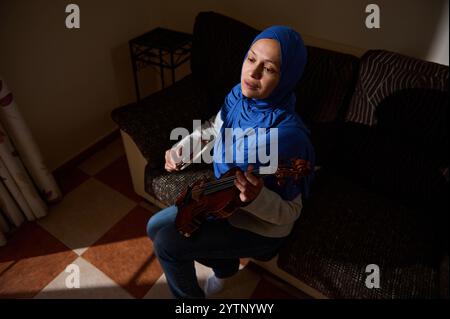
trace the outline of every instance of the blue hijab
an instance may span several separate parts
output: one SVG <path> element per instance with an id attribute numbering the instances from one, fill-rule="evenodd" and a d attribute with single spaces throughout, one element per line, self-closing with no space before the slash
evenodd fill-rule
<path id="1" fill-rule="evenodd" d="M 291 28 L 284 26 L 273 26 L 266 29 L 255 38 L 252 44 L 261 39 L 273 39 L 279 42 L 281 50 L 281 60 L 280 79 L 278 84 L 269 97 L 262 99 L 248 98 L 242 94 L 241 83 L 237 84 L 226 97 L 221 110 L 221 118 L 223 122 L 219 136 L 216 140 L 214 147 L 214 171 L 217 179 L 232 168 L 238 167 L 243 171 L 247 170 L 249 156 L 252 152 L 257 154 L 257 147 L 250 145 L 246 138 L 245 130 L 253 129 L 256 134 L 256 141 L 270 144 L 270 128 L 278 128 L 278 158 L 279 164 L 288 164 L 291 158 L 302 158 L 314 165 L 314 150 L 309 138 L 310 133 L 295 110 L 296 97 L 293 91 L 297 83 L 302 76 L 307 59 L 307 51 L 300 35 Z M 282 185 L 278 185 L 276 179 L 272 176 L 265 177 L 264 182 L 266 187 L 276 192 L 285 200 L 292 200 L 301 193 L 304 198 L 308 196 L 313 173 L 295 182 L 292 178 L 288 178 Z M 245 131 L 241 136 L 237 135 L 229 147 L 233 147 L 233 158 L 231 162 L 226 162 L 225 150 L 227 149 L 225 142 L 225 128 L 240 128 Z M 267 128 L 269 134 L 265 136 L 258 135 L 258 128 Z M 263 165 L 257 157 L 256 163 L 251 163 L 256 168 Z M 244 157 L 244 161 L 236 160 L 237 153 Z"/>

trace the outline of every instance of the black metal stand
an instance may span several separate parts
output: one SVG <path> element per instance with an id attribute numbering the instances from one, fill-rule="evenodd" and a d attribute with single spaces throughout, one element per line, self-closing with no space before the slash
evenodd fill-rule
<path id="1" fill-rule="evenodd" d="M 162 28 L 157 28 L 153 30 L 129 41 L 129 45 L 133 70 L 137 101 L 140 101 L 140 95 L 138 79 L 138 70 L 150 65 L 154 65 L 159 66 L 162 88 L 165 88 L 164 75 L 164 69 L 170 69 L 172 73 L 172 85 L 175 81 L 175 69 L 190 59 L 190 55 L 192 46 L 192 35 L 185 33 Z"/>

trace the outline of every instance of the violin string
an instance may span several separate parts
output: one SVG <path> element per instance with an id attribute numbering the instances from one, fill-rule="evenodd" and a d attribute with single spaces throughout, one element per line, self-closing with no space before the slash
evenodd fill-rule
<path id="1" fill-rule="evenodd" d="M 228 177 L 207 183 L 205 187 L 205 190 L 209 189 L 213 189 L 216 186 L 218 186 L 225 183 L 225 184 L 229 185 L 229 181 L 233 181 L 237 178 L 236 177 L 235 175 Z M 259 169 L 256 170 L 251 172 L 255 175 L 259 175 Z"/>
<path id="2" fill-rule="evenodd" d="M 204 192 L 209 191 L 216 189 L 216 187 L 223 185 L 228 185 L 226 186 L 232 185 L 229 183 L 233 183 L 235 179 L 235 177 L 228 177 L 221 180 L 215 181 L 206 183 L 203 187 L 198 186 L 193 189 L 192 192 L 196 192 L 196 191 L 200 192 Z"/>
<path id="3" fill-rule="evenodd" d="M 236 176 L 234 175 L 232 176 L 213 181 L 206 183 L 206 187 L 205 185 L 203 189 L 204 194 L 210 194 L 227 188 L 234 185 L 234 180 L 236 180 Z M 259 169 L 252 171 L 252 173 L 257 176 L 261 176 L 259 172 Z"/>
<path id="4" fill-rule="evenodd" d="M 220 186 L 222 184 L 227 184 L 232 181 L 236 180 L 236 178 L 235 176 L 231 176 L 220 180 L 213 181 L 209 183 L 205 186 L 205 190 L 206 189 L 214 188 L 216 186 Z"/>
<path id="5" fill-rule="evenodd" d="M 208 191 L 208 193 L 212 193 L 218 190 L 224 189 L 228 187 L 233 185 L 235 180 L 236 180 L 236 177 L 232 176 L 234 177 L 229 177 L 223 180 L 213 182 L 205 187 L 205 192 Z"/>
<path id="6" fill-rule="evenodd" d="M 206 187 L 205 186 L 204 193 L 207 194 L 213 193 L 220 190 L 225 189 L 229 187 L 234 185 L 234 180 L 236 180 L 236 177 L 234 176 L 232 177 L 224 178 L 224 181 L 220 180 L 220 183 L 215 183 L 211 185 L 211 184 Z"/>
<path id="7" fill-rule="evenodd" d="M 204 194 L 207 195 L 218 191 L 224 189 L 229 188 L 229 187 L 234 185 L 234 181 L 230 181 L 227 183 L 223 183 L 220 185 L 213 187 L 215 188 L 210 188 L 206 190 L 205 190 Z"/>
<path id="8" fill-rule="evenodd" d="M 233 176 L 227 177 L 220 180 L 213 181 L 207 184 L 207 185 L 204 190 L 205 194 L 208 194 L 216 192 L 220 190 L 225 189 L 231 186 L 233 186 L 234 182 L 235 179 L 236 181 L 236 177 L 234 174 Z M 256 170 L 252 172 L 252 173 L 258 176 L 259 174 L 259 169 Z"/>
<path id="9" fill-rule="evenodd" d="M 210 188 L 204 192 L 207 194 L 209 194 L 228 188 L 234 186 L 234 181 L 230 181 L 227 183 L 223 183 L 212 188 Z"/>

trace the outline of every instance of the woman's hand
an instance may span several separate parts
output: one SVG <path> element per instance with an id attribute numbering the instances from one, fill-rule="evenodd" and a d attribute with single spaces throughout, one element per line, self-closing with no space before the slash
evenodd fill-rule
<path id="1" fill-rule="evenodd" d="M 179 164 L 181 164 L 182 147 L 177 148 L 179 149 L 170 149 L 165 152 L 165 169 L 169 172 L 177 171 L 181 169 L 179 169 Z"/>
<path id="2" fill-rule="evenodd" d="M 240 190 L 240 198 L 242 202 L 249 203 L 255 199 L 259 194 L 264 185 L 262 178 L 259 178 L 250 173 L 253 169 L 253 165 L 249 165 L 247 170 L 244 174 L 240 171 L 236 171 L 236 178 L 235 183 L 236 187 Z"/>

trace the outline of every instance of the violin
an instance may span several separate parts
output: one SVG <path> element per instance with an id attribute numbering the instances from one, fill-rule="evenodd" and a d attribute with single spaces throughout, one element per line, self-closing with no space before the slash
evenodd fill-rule
<path id="1" fill-rule="evenodd" d="M 205 177 L 200 178 L 185 190 L 177 199 L 175 204 L 178 208 L 175 224 L 179 233 L 186 237 L 190 237 L 200 226 L 205 219 L 209 217 L 222 218 L 228 218 L 242 206 L 248 204 L 241 201 L 239 197 L 240 192 L 234 184 L 236 177 L 236 172 L 240 168 L 233 168 L 224 174 L 220 179 L 214 180 L 210 180 Z M 282 185 L 286 177 L 293 177 L 295 181 L 308 174 L 312 171 L 310 162 L 300 159 L 292 159 L 289 165 L 279 166 L 274 174 L 260 174 L 259 168 L 251 172 L 256 176 L 276 175 L 278 185 Z"/>

